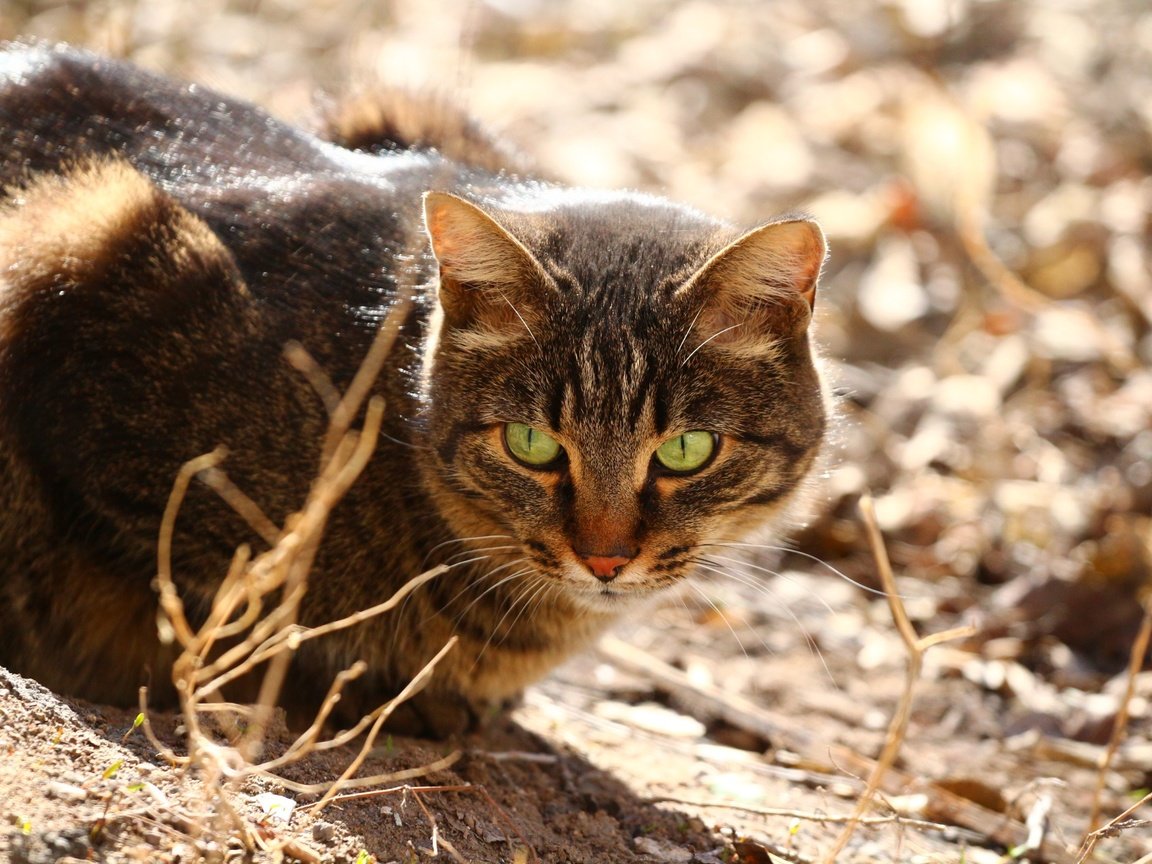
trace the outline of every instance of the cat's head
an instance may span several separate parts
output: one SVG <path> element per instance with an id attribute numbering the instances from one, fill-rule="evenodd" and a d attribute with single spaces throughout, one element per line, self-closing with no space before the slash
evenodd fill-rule
<path id="1" fill-rule="evenodd" d="M 445 193 L 428 193 L 425 202 L 426 227 L 439 268 L 438 312 L 425 371 L 437 503 L 461 536 L 510 535 L 524 565 L 583 607 L 604 611 L 684 578 L 713 542 L 736 541 L 781 513 L 802 483 L 820 446 L 826 423 L 825 394 L 809 346 L 808 331 L 815 289 L 827 249 L 820 229 L 807 219 L 783 219 L 742 234 L 694 211 L 646 196 L 532 188 L 516 199 L 478 205 Z"/>

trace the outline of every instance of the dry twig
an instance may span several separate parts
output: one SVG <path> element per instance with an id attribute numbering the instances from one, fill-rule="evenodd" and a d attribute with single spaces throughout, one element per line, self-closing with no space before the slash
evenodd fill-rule
<path id="1" fill-rule="evenodd" d="M 1152 638 L 1152 597 L 1145 599 L 1143 619 L 1130 653 L 1126 689 L 1118 709 L 1108 745 L 1100 760 L 1088 829 L 1081 843 L 1081 855 L 1077 863 L 1086 859 L 1105 830 L 1125 819 L 1144 802 L 1152 799 L 1152 795 L 1147 796 L 1131 808 L 1111 821 L 1102 829 L 1098 830 L 1101 818 L 1103 793 L 1107 776 L 1119 747 L 1125 735 L 1130 714 L 1130 708 L 1135 691 L 1137 677 L 1140 672 Z"/>
<path id="2" fill-rule="evenodd" d="M 811 736 L 787 718 L 770 711 L 739 694 L 728 692 L 719 687 L 692 680 L 688 674 L 665 663 L 650 654 L 610 634 L 601 638 L 597 645 L 598 652 L 613 662 L 651 678 L 670 691 L 688 697 L 687 701 L 704 699 L 717 716 L 736 727 L 753 733 L 773 742 L 775 746 L 799 752 L 805 752 L 813 742 Z"/>
<path id="3" fill-rule="evenodd" d="M 927 824 L 950 824 L 994 843 L 1011 847 L 1021 843 L 1029 828 L 1011 817 L 990 810 L 943 787 L 930 783 L 926 784 L 892 766 L 906 729 L 914 687 L 919 676 L 924 651 L 945 641 L 970 635 L 971 628 L 954 629 L 922 638 L 917 636 L 900 602 L 891 568 L 872 512 L 870 499 L 861 502 L 876 562 L 893 615 L 910 656 L 904 692 L 892 720 L 881 757 L 877 761 L 843 747 L 829 747 L 785 719 L 740 696 L 691 680 L 689 675 L 614 637 L 603 637 L 597 648 L 609 660 L 653 678 L 662 688 L 688 697 L 687 702 L 706 700 L 710 710 L 738 728 L 761 735 L 801 755 L 807 765 L 807 774 L 825 765 L 824 773 L 842 777 L 847 770 L 868 779 L 865 791 L 857 796 L 858 804 L 854 816 L 830 819 L 820 816 L 821 821 L 846 821 L 847 826 L 834 853 L 824 860 L 831 861 L 849 839 L 855 824 L 871 824 L 863 814 L 879 790 L 894 793 L 916 786 L 925 787 L 929 800 Z M 1071 864 L 1073 859 L 1058 849 L 1047 853 L 1053 864 Z M 894 823 L 909 824 L 909 814 L 901 814 L 901 818 L 881 817 Z M 829 751 L 836 766 L 828 766 Z M 731 806 L 714 802 L 711 806 Z"/>
<path id="4" fill-rule="evenodd" d="M 649 803 L 669 803 L 705 809 L 723 809 L 765 816 L 793 819 L 827 825 L 838 825 L 852 822 L 871 827 L 897 824 L 901 826 L 936 833 L 949 840 L 981 840 L 985 836 L 961 827 L 895 813 L 874 816 L 836 815 L 796 809 L 767 807 L 729 802 L 703 801 L 674 796 L 661 796 L 647 797 Z"/>
<path id="5" fill-rule="evenodd" d="M 829 864 L 833 864 L 846 845 L 878 790 L 884 776 L 893 764 L 904 739 L 909 721 L 914 690 L 921 673 L 924 653 L 932 646 L 948 640 L 970 635 L 973 628 L 960 628 L 924 637 L 918 637 L 903 606 L 875 515 L 873 502 L 869 495 L 860 500 L 860 509 L 868 535 L 874 559 L 894 621 L 907 650 L 908 659 L 905 685 L 900 702 L 890 723 L 884 747 L 871 772 L 865 792 L 861 795 L 852 818 L 842 832 L 832 850 L 824 860 Z"/>
<path id="6" fill-rule="evenodd" d="M 231 482 L 220 467 L 227 454 L 222 448 L 189 462 L 179 472 L 162 519 L 158 548 L 157 584 L 160 596 L 162 635 L 182 648 L 172 672 L 187 737 L 188 756 L 179 757 L 157 739 L 146 712 L 146 691 L 141 691 L 144 732 L 162 755 L 175 764 L 195 766 L 201 773 L 208 805 L 206 819 L 225 820 L 250 850 L 258 838 L 229 802 L 228 785 L 256 774 L 270 774 L 319 751 L 344 745 L 367 730 L 361 748 L 339 778 L 321 786 L 302 787 L 277 776 L 283 786 L 324 794 L 313 810 L 320 812 L 342 788 L 411 778 L 450 765 L 455 755 L 425 768 L 354 780 L 382 727 L 395 708 L 424 687 L 436 665 L 457 643 L 452 638 L 397 696 L 360 719 L 352 728 L 322 741 L 322 730 L 345 687 L 366 671 L 363 662 L 337 673 L 310 726 L 279 757 L 262 762 L 257 758 L 294 654 L 304 642 L 358 624 L 397 607 L 410 593 L 448 569 L 442 565 L 412 579 L 382 603 L 320 626 L 304 627 L 298 622 L 310 570 L 333 507 L 357 479 L 374 451 L 383 417 L 383 399 L 368 395 L 412 302 L 405 294 L 391 310 L 347 392 L 340 398 L 331 382 L 299 344 L 285 349 L 290 362 L 307 376 L 331 417 L 323 447 L 320 470 L 302 508 L 277 527 L 251 498 Z M 172 547 L 179 510 L 193 478 L 197 477 L 217 492 L 271 548 L 253 558 L 249 547 L 240 547 L 215 594 L 209 614 L 199 627 L 189 621 L 173 575 Z M 218 744 L 202 727 L 201 716 L 224 710 L 233 711 L 248 722 L 238 746 Z M 242 677 L 256 674 L 263 667 L 258 697 L 252 707 L 218 702 L 221 688 Z M 317 858 L 313 849 L 288 837 L 275 840 L 279 851 L 305 861 Z M 364 406 L 361 430 L 350 428 Z M 266 611 L 265 600 L 273 595 L 277 602 Z"/>

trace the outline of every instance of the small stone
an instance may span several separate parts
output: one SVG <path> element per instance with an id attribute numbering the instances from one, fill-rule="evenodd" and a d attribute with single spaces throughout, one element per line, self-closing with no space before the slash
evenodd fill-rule
<path id="1" fill-rule="evenodd" d="M 995 383 L 984 376 L 957 374 L 940 379 L 932 399 L 932 406 L 939 412 L 952 417 L 969 417 L 975 419 L 987 419 L 996 415 L 1001 406 L 1000 394 Z"/>
<path id="2" fill-rule="evenodd" d="M 924 316 L 929 311 L 929 299 L 920 278 L 919 267 L 911 244 L 905 236 L 893 236 L 880 241 L 875 258 L 860 280 L 857 297 L 859 311 L 866 321 L 879 330 L 892 332 Z"/>
<path id="3" fill-rule="evenodd" d="M 1070 305 L 1054 306 L 1039 311 L 1036 320 L 1034 338 L 1034 349 L 1037 354 L 1055 360 L 1083 363 L 1099 359 L 1103 356 L 1102 335 L 1098 323 L 1087 309 Z"/>
<path id="4" fill-rule="evenodd" d="M 764 184 L 775 189 L 797 189 L 806 186 L 816 166 L 815 159 L 795 122 L 788 113 L 772 102 L 758 101 L 752 103 L 732 122 L 728 137 L 728 147 L 724 162 L 724 173 L 733 178 L 741 178 L 742 184 Z"/>
<path id="5" fill-rule="evenodd" d="M 686 864 L 692 860 L 693 854 L 690 850 L 665 841 L 661 841 L 651 837 L 639 837 L 634 840 L 634 845 L 639 852 L 653 857 L 662 862 L 682 862 Z"/>
<path id="6" fill-rule="evenodd" d="M 706 732 L 705 726 L 696 719 L 672 710 L 656 703 L 645 703 L 633 706 L 613 701 L 608 701 L 597 704 L 595 712 L 598 716 L 626 724 L 635 728 L 675 738 L 686 739 L 702 738 Z"/>
<path id="7" fill-rule="evenodd" d="M 315 822 L 312 827 L 312 838 L 317 841 L 323 843 L 329 843 L 334 839 L 336 832 L 335 826 L 327 822 Z"/>
<path id="8" fill-rule="evenodd" d="M 255 797 L 255 802 L 260 808 L 265 817 L 284 823 L 289 822 L 296 805 L 295 800 L 271 793 L 263 793 Z"/>
<path id="9" fill-rule="evenodd" d="M 46 786 L 46 793 L 49 798 L 54 798 L 72 801 L 81 801 L 86 799 L 88 795 L 88 791 L 81 787 L 57 781 L 49 781 Z"/>

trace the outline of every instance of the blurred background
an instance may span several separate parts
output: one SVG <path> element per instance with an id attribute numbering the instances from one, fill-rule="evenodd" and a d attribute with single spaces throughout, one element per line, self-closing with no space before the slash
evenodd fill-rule
<path id="1" fill-rule="evenodd" d="M 825 472 L 814 490 L 813 514 L 795 544 L 865 584 L 876 584 L 854 505 L 870 489 L 898 571 L 920 603 L 913 612 L 929 629 L 974 619 L 981 629 L 964 650 L 1009 662 L 1060 687 L 1097 691 L 1123 668 L 1152 578 L 1152 217 L 1152 9 L 1137 0 L 629 0 L 389 0 L 205 0 L 194 5 L 170 0 L 58 3 L 3 0 L 0 36 L 72 41 L 257 101 L 281 117 L 306 123 L 330 96 L 380 80 L 443 89 L 520 146 L 549 175 L 571 183 L 652 190 L 749 226 L 790 209 L 811 212 L 824 224 L 833 248 L 818 306 L 818 334 L 843 410 Z M 1050 706 L 1045 727 L 1089 738 L 1103 730 Z M 835 639 L 814 623 L 811 639 L 826 646 Z"/>

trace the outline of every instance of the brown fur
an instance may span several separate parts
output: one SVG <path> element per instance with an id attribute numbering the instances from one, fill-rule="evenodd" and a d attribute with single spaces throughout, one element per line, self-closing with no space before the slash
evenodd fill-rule
<path id="1" fill-rule="evenodd" d="M 327 414 L 310 386 L 281 357 L 287 341 L 300 341 L 341 389 L 352 379 L 378 325 L 403 290 L 417 298 L 375 388 L 388 405 L 379 449 L 360 480 L 333 513 L 302 612 L 305 623 L 322 623 L 383 601 L 412 576 L 443 560 L 454 568 L 415 593 L 397 614 L 305 646 L 288 689 L 296 703 L 313 706 L 337 670 L 366 659 L 371 672 L 343 705 L 353 716 L 397 692 L 452 634 L 462 639 L 404 718 L 407 726 L 438 734 L 474 723 L 649 596 L 688 577 L 716 544 L 784 518 L 822 443 L 827 401 L 809 346 L 808 323 L 825 244 L 818 228 L 807 220 L 785 219 L 745 232 L 684 207 L 644 195 L 573 190 L 516 178 L 497 144 L 440 105 L 407 101 L 399 119 L 384 100 L 329 124 L 328 136 L 358 153 L 273 121 L 254 107 L 71 49 L 11 46 L 0 61 L 0 184 L 7 189 L 0 218 L 0 661 L 57 689 L 100 701 L 131 702 L 141 681 L 162 685 L 172 658 L 156 637 L 153 578 L 159 519 L 181 464 L 224 443 L 229 476 L 276 521 L 299 508 L 315 470 Z M 177 520 L 173 567 L 192 617 L 200 620 L 237 543 L 262 543 L 209 489 L 195 485 Z M 690 430 L 710 431 L 718 449 L 699 470 L 676 474 L 656 462 L 656 448 Z M 548 466 L 522 465 L 504 441 L 509 423 L 531 425 L 564 448 Z"/>

